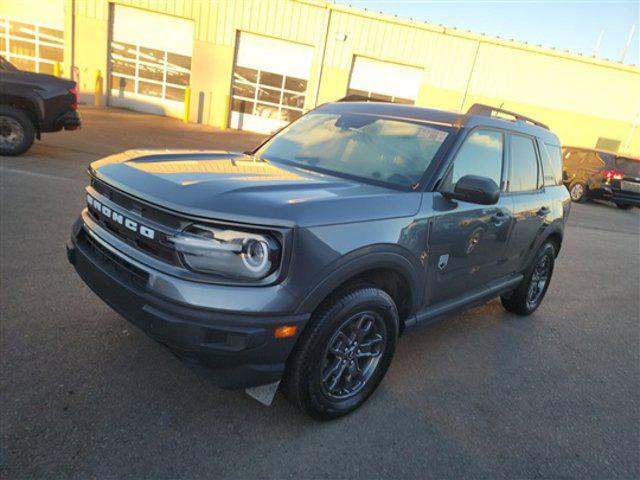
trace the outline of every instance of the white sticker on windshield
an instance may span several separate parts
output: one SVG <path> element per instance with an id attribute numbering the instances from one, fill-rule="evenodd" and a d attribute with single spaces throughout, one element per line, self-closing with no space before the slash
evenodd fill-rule
<path id="1" fill-rule="evenodd" d="M 424 127 L 419 130 L 418 137 L 421 139 L 428 141 L 433 141 L 441 143 L 445 140 L 448 134 L 447 132 L 441 130 L 430 128 L 426 128 Z"/>

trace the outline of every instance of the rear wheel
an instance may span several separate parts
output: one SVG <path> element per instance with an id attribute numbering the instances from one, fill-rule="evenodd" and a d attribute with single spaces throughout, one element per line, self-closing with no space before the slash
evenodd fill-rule
<path id="1" fill-rule="evenodd" d="M 617 209 L 618 208 L 623 210 L 627 210 L 633 207 L 632 206 L 632 205 L 624 203 L 616 202 Z"/>
<path id="2" fill-rule="evenodd" d="M 35 136 L 35 130 L 31 120 L 22 110 L 9 106 L 2 105 L 0 108 L 0 155 L 14 156 L 22 154 L 30 148 L 33 143 Z"/>
<path id="3" fill-rule="evenodd" d="M 395 350 L 399 321 L 395 304 L 388 294 L 372 285 L 362 284 L 342 292 L 331 299 L 313 315 L 289 360 L 282 384 L 283 393 L 291 402 L 316 419 L 327 420 L 345 415 L 362 405 L 375 390 L 387 371 Z"/>
<path id="4" fill-rule="evenodd" d="M 584 183 L 580 182 L 575 182 L 570 185 L 569 190 L 570 196 L 572 201 L 578 203 L 584 203 L 587 199 L 587 187 Z"/>
<path id="5" fill-rule="evenodd" d="M 555 246 L 550 242 L 546 242 L 539 249 L 531 265 L 525 274 L 525 279 L 516 290 L 508 295 L 501 296 L 501 301 L 504 308 L 509 311 L 521 315 L 529 315 L 535 311 L 541 303 L 545 295 L 549 285 L 553 271 L 555 259 Z"/>

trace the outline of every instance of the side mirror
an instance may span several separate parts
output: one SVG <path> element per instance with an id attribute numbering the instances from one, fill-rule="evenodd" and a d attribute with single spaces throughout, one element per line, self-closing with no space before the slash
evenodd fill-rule
<path id="1" fill-rule="evenodd" d="M 487 205 L 493 205 L 498 202 L 500 194 L 500 190 L 495 181 L 489 178 L 475 175 L 465 175 L 458 180 L 456 184 L 453 192 L 442 192 L 445 197 L 464 201 L 472 203 Z"/>

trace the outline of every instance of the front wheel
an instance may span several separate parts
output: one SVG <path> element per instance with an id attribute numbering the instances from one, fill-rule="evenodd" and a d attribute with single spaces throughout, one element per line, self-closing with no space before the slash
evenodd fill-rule
<path id="1" fill-rule="evenodd" d="M 288 362 L 286 371 L 281 385 L 284 394 L 292 403 L 318 420 L 328 420 L 345 415 L 362 405 L 375 390 L 386 373 L 393 356 L 399 331 L 399 321 L 396 305 L 387 293 L 373 285 L 361 284 L 336 295 L 316 312 L 305 329 Z"/>
<path id="2" fill-rule="evenodd" d="M 0 155 L 15 156 L 23 153 L 29 149 L 33 143 L 35 136 L 35 131 L 34 126 L 30 118 L 21 110 L 10 106 L 0 105 Z"/>
<path id="3" fill-rule="evenodd" d="M 501 296 L 501 301 L 504 308 L 509 311 L 524 316 L 529 315 L 535 311 L 541 303 L 549 286 L 553 271 L 555 260 L 555 246 L 550 242 L 546 242 L 539 249 L 531 265 L 525 274 L 525 278 L 516 290 L 507 295 Z"/>

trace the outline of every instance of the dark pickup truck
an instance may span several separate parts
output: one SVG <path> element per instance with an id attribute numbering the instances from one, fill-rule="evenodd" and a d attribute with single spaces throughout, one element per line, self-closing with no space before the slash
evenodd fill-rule
<path id="1" fill-rule="evenodd" d="M 78 91 L 76 82 L 50 75 L 27 72 L 19 70 L 4 58 L 0 56 L 0 155 L 20 155 L 30 148 L 35 138 L 40 139 L 41 133 L 59 131 L 63 129 L 72 130 L 79 128 L 82 122 L 77 111 Z"/>

